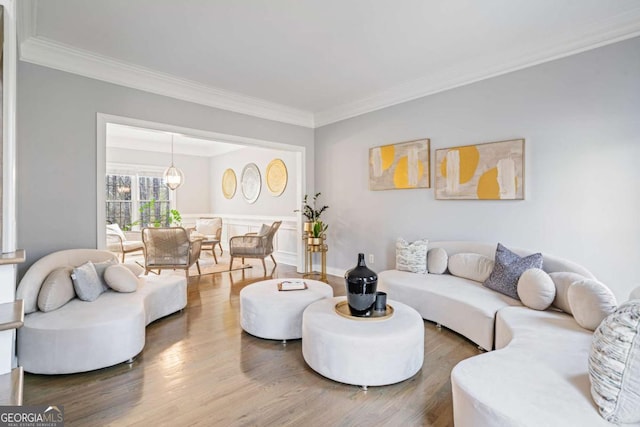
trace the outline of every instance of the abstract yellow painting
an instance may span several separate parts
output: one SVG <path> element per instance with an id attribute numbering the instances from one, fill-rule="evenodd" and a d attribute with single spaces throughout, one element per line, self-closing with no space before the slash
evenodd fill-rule
<path id="1" fill-rule="evenodd" d="M 435 176 L 436 198 L 448 200 L 454 199 L 503 200 L 524 200 L 524 139 L 512 140 L 449 148 L 436 150 Z"/>
<path id="2" fill-rule="evenodd" d="M 422 188 L 430 188 L 430 139 L 422 139 L 370 148 L 369 153 L 369 190 L 411 189 Z"/>

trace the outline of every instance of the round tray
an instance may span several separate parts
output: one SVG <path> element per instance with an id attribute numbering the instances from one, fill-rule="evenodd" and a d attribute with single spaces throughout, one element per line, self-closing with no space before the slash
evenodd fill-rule
<path id="1" fill-rule="evenodd" d="M 367 321 L 378 320 L 384 320 L 389 318 L 393 315 L 394 311 L 393 307 L 387 304 L 384 312 L 372 310 L 372 315 L 367 317 L 353 316 L 350 312 L 348 304 L 348 301 L 340 301 L 334 306 L 336 313 L 343 317 L 353 320 Z"/>

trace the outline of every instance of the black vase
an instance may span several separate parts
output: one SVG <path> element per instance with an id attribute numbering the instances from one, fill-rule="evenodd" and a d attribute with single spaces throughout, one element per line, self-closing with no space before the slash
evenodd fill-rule
<path id="1" fill-rule="evenodd" d="M 345 277 L 347 292 L 347 299 L 351 315 L 359 317 L 366 317 L 371 316 L 376 297 L 377 279 L 377 274 L 367 267 L 364 260 L 364 253 L 358 254 L 358 263 L 356 267 L 346 272 Z"/>

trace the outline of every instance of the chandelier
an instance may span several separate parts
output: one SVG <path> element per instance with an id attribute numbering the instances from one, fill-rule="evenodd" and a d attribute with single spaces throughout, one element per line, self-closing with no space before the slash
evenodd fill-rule
<path id="1" fill-rule="evenodd" d="M 184 180 L 184 175 L 182 171 L 178 168 L 174 166 L 174 155 L 173 151 L 174 139 L 174 134 L 171 134 L 171 165 L 165 170 L 164 175 L 165 182 L 167 186 L 170 190 L 175 190 L 183 184 Z"/>

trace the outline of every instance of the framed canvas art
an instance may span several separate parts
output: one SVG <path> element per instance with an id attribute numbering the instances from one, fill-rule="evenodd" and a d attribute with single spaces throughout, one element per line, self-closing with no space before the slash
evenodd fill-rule
<path id="1" fill-rule="evenodd" d="M 524 200 L 524 139 L 511 140 L 448 148 L 436 150 L 435 177 L 436 199 L 445 200 Z"/>
<path id="2" fill-rule="evenodd" d="M 425 138 L 420 140 L 410 141 L 370 148 L 369 153 L 369 190 L 415 189 L 420 188 L 430 188 L 430 140 Z"/>

